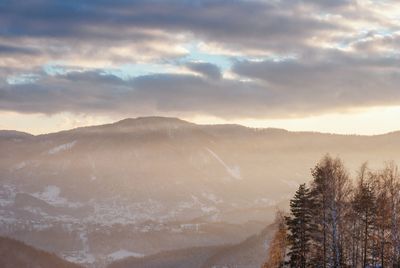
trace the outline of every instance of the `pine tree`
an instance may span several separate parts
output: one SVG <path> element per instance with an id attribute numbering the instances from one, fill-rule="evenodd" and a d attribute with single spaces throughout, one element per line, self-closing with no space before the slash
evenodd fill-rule
<path id="1" fill-rule="evenodd" d="M 288 262 L 289 266 L 295 268 L 302 268 L 309 267 L 309 262 L 310 242 L 312 229 L 310 208 L 312 207 L 312 203 L 309 189 L 307 188 L 305 184 L 301 184 L 295 194 L 294 198 L 290 202 L 290 216 L 286 218 L 286 222 L 289 232 L 288 237 L 289 249 L 288 256 L 291 258 Z"/>
<path id="2" fill-rule="evenodd" d="M 370 171 L 365 164 L 361 167 L 356 185 L 352 186 L 348 175 L 340 159 L 325 156 L 312 171 L 313 181 L 308 189 L 305 184 L 300 185 L 290 203 L 290 215 L 282 220 L 271 244 L 269 251 L 269 258 L 264 267 L 273 268 L 279 267 L 304 268 L 312 267 L 321 268 L 335 268 L 400 267 L 400 174 L 397 167 L 394 163 L 390 163 L 382 170 Z M 283 261 L 287 257 L 288 261 L 283 266 Z"/>

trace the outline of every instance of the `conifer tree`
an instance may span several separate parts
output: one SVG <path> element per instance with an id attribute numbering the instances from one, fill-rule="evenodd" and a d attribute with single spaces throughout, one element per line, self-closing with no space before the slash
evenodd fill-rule
<path id="1" fill-rule="evenodd" d="M 304 184 L 300 185 L 290 203 L 290 214 L 281 223 L 272 241 L 269 251 L 269 258 L 264 267 L 273 268 L 281 267 L 302 268 L 314 267 L 319 268 L 367 268 L 400 267 L 400 174 L 397 167 L 394 163 L 388 164 L 383 170 L 373 171 L 369 170 L 366 164 L 362 165 L 359 173 L 357 182 L 353 185 L 340 159 L 333 159 L 327 154 L 316 166 L 312 171 L 313 180 L 309 188 Z M 287 262 L 283 265 L 285 258 Z"/>
<path id="2" fill-rule="evenodd" d="M 289 266 L 293 268 L 302 268 L 309 267 L 309 262 L 310 242 L 312 229 L 310 208 L 312 207 L 311 200 L 310 191 L 305 184 L 301 184 L 294 197 L 290 202 L 290 216 L 286 218 L 286 224 L 289 232 L 288 236 L 289 250 L 288 255 L 290 258 L 288 262 Z"/>

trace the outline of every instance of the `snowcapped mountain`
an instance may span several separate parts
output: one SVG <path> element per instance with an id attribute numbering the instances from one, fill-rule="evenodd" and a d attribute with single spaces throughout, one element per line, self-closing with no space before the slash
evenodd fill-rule
<path id="1" fill-rule="evenodd" d="M 197 125 L 174 118 L 148 117 L 133 119 L 126 119 L 113 124 L 81 128 L 55 133 L 35 136 L 15 131 L 0 131 L 0 233 L 25 241 L 40 248 L 54 252 L 68 260 L 90 266 L 102 267 L 122 256 L 142 256 L 173 249 L 208 246 L 239 242 L 248 236 L 261 230 L 272 219 L 277 206 L 284 206 L 298 184 L 309 180 L 309 171 L 323 154 L 340 155 L 353 170 L 364 161 L 370 160 L 371 165 L 377 165 L 386 160 L 399 160 L 400 135 L 396 133 L 379 136 L 351 136 L 310 133 L 295 133 L 277 129 L 252 129 L 237 125 Z"/>

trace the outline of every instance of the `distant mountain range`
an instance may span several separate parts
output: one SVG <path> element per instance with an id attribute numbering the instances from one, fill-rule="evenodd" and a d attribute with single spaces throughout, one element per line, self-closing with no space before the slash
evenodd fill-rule
<path id="1" fill-rule="evenodd" d="M 288 199 L 299 184 L 310 180 L 310 169 L 326 153 L 343 158 L 350 169 L 354 170 L 365 161 L 376 167 L 389 160 L 399 160 L 400 136 L 398 132 L 375 136 L 338 135 L 307 132 L 291 132 L 279 129 L 256 129 L 235 125 L 198 125 L 175 118 L 145 117 L 146 118 L 127 119 L 111 124 L 73 129 L 68 131 L 36 136 L 16 131 L 0 131 L 0 233 L 26 242 L 39 248 L 53 252 L 70 261 L 94 267 L 104 267 L 110 263 L 125 257 L 157 256 L 158 252 L 195 248 L 206 248 L 238 243 L 247 237 L 264 229 L 272 220 L 277 207 L 286 207 Z"/>

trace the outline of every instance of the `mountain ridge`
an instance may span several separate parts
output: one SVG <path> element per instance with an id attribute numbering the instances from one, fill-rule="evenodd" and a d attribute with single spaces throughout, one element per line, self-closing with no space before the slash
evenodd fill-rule
<path id="1" fill-rule="evenodd" d="M 321 134 L 270 129 L 257 129 L 234 125 L 198 125 L 175 118 L 151 118 L 129 119 L 106 125 L 87 127 L 24 139 L 0 138 L 0 234 L 12 236 L 44 250 L 51 250 L 71 261 L 83 264 L 89 267 L 103 267 L 122 252 L 137 255 L 151 255 L 161 251 L 184 248 L 234 244 L 259 231 L 273 220 L 276 208 L 286 208 L 289 198 L 300 183 L 309 180 L 311 167 L 326 153 L 343 158 L 350 170 L 357 170 L 363 162 L 369 160 L 373 168 L 382 166 L 385 160 L 394 160 L 400 162 L 400 137 L 394 133 L 388 136 L 356 136 Z"/>
<path id="2" fill-rule="evenodd" d="M 38 134 L 32 134 L 28 132 L 22 131 L 13 130 L 5 129 L 0 129 L 0 138 L 2 133 L 7 133 L 7 132 L 11 135 L 13 133 L 22 135 L 23 134 L 28 136 L 37 137 L 61 133 L 91 129 L 102 127 L 134 126 L 140 123 L 144 123 L 148 125 L 156 123 L 180 123 L 180 125 L 204 127 L 229 127 L 237 127 L 250 130 L 257 131 L 271 131 L 295 133 L 304 134 L 316 134 L 327 135 L 344 136 L 367 137 L 375 137 L 391 135 L 400 135 L 400 130 L 379 134 L 346 134 L 330 132 L 308 131 L 293 131 L 282 128 L 268 127 L 251 127 L 239 124 L 232 123 L 220 124 L 199 124 L 178 118 L 179 117 L 153 116 L 142 116 L 140 117 L 132 118 L 128 117 L 114 122 L 103 124 L 97 124 L 84 126 L 68 129 L 53 132 Z"/>

